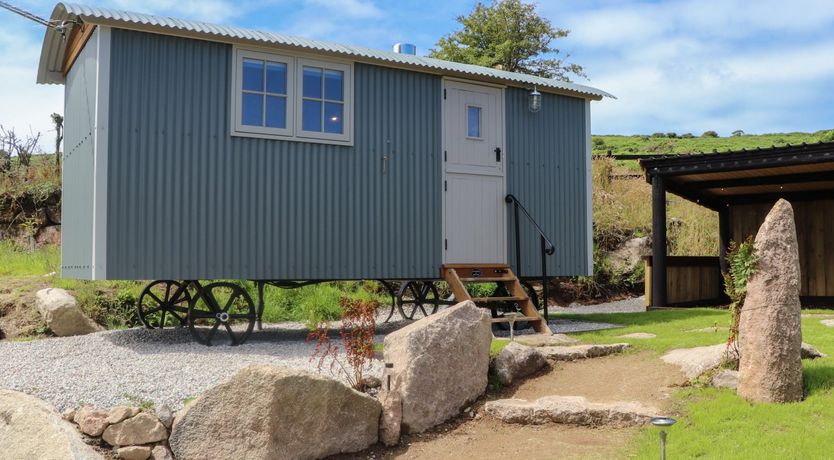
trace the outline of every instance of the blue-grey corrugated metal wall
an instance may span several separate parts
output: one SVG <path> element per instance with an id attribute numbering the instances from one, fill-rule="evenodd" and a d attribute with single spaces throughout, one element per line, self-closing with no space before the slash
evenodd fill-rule
<path id="1" fill-rule="evenodd" d="M 529 211 L 556 246 L 556 253 L 548 258 L 548 275 L 569 276 L 587 274 L 589 270 L 588 237 L 588 184 L 585 170 L 591 160 L 586 153 L 585 100 L 544 93 L 542 107 L 539 113 L 531 113 L 528 108 L 528 90 L 509 87 L 506 91 L 507 149 L 508 168 L 507 177 L 508 193 L 513 193 Z M 541 276 L 541 253 L 538 235 L 522 216 L 521 228 L 522 254 L 522 266 L 520 272 L 523 276 Z M 511 212 L 508 218 L 509 260 L 515 266 L 514 220 Z"/>
<path id="2" fill-rule="evenodd" d="M 97 41 L 97 30 L 87 43 L 67 76 L 65 96 L 65 119 L 62 198 L 62 215 L 68 217 L 62 221 L 61 276 L 69 278 L 91 279 L 92 275 L 94 142 L 93 134 L 95 115 Z"/>
<path id="3" fill-rule="evenodd" d="M 112 31 L 107 268 L 108 279 L 176 278 L 185 279 L 210 278 L 329 279 L 435 277 L 441 262 L 440 179 L 441 164 L 440 77 L 359 64 L 355 65 L 355 147 L 233 137 L 229 136 L 230 68 L 231 45 L 119 30 Z M 390 157 L 384 173 L 383 155 Z"/>

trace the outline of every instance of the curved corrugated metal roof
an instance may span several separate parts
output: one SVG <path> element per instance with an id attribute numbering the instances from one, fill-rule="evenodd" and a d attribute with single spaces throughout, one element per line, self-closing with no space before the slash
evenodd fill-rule
<path id="1" fill-rule="evenodd" d="M 53 11 L 51 19 L 58 22 L 80 20 L 87 23 L 141 30 L 165 34 L 182 35 L 225 42 L 247 42 L 261 45 L 293 48 L 324 54 L 336 55 L 368 62 L 420 69 L 441 74 L 530 86 L 534 85 L 546 90 L 569 93 L 585 98 L 598 99 L 615 96 L 595 88 L 556 80 L 473 65 L 452 62 L 426 57 L 404 54 L 299 37 L 276 33 L 138 13 L 66 3 L 58 3 Z M 38 83 L 64 83 L 61 72 L 66 42 L 54 29 L 48 27 L 44 40 L 38 74 Z"/>

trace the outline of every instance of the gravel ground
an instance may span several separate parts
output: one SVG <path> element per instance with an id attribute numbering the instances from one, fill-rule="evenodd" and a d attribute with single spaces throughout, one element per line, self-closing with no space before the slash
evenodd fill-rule
<path id="1" fill-rule="evenodd" d="M 551 313 L 585 314 L 602 313 L 633 313 L 646 311 L 644 296 L 641 296 L 622 300 L 592 305 L 584 305 L 576 303 L 572 303 L 567 307 L 549 306 L 547 310 Z"/>
<path id="2" fill-rule="evenodd" d="M 236 371 L 250 364 L 274 364 L 315 371 L 317 362 L 310 360 L 315 346 L 306 342 L 307 329 L 300 323 L 264 324 L 264 331 L 255 331 L 244 345 L 233 347 L 223 345 L 208 347 L 195 343 L 187 329 L 146 330 L 140 329 L 101 332 L 84 336 L 45 339 L 30 341 L 0 341 L 0 387 L 26 392 L 54 404 L 59 411 L 82 404 L 104 407 L 152 401 L 158 406 L 164 404 L 177 411 L 187 398 L 193 397 L 225 380 Z M 549 322 L 554 332 L 575 332 L 618 327 L 612 324 L 554 319 Z M 375 341 L 382 342 L 385 335 L 407 324 L 396 312 L 389 322 L 379 325 Z M 380 360 L 372 360 L 366 375 L 382 375 L 383 366 Z M 621 305 L 611 311 L 638 311 Z M 587 307 L 563 309 L 575 313 Z M 379 319 L 379 324 L 387 315 L 386 311 Z M 324 369 L 325 374 L 341 378 Z M 519 334 L 533 332 L 529 329 Z M 338 329 L 338 322 L 331 326 Z"/>

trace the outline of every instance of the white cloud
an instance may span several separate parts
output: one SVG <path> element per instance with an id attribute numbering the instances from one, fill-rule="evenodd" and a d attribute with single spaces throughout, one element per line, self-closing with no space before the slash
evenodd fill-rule
<path id="1" fill-rule="evenodd" d="M 699 132 L 710 129 L 725 133 L 739 128 L 749 132 L 766 132 L 800 130 L 811 131 L 834 127 L 834 109 L 828 88 L 834 87 L 834 11 L 829 1 L 801 0 L 786 2 L 771 0 L 752 2 L 737 0 L 681 0 L 659 3 L 620 2 L 615 5 L 587 6 L 549 4 L 541 8 L 558 26 L 570 28 L 573 33 L 559 46 L 573 53 L 575 61 L 585 66 L 593 84 L 619 97 L 594 105 L 594 131 L 601 133 Z"/>

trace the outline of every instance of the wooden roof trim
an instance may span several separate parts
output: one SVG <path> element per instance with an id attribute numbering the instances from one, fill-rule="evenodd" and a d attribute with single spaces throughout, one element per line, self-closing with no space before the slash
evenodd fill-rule
<path id="1" fill-rule="evenodd" d="M 73 27 L 67 42 L 65 55 L 62 67 L 62 73 L 65 79 L 87 42 L 90 38 L 97 25 L 82 22 L 80 26 Z"/>

